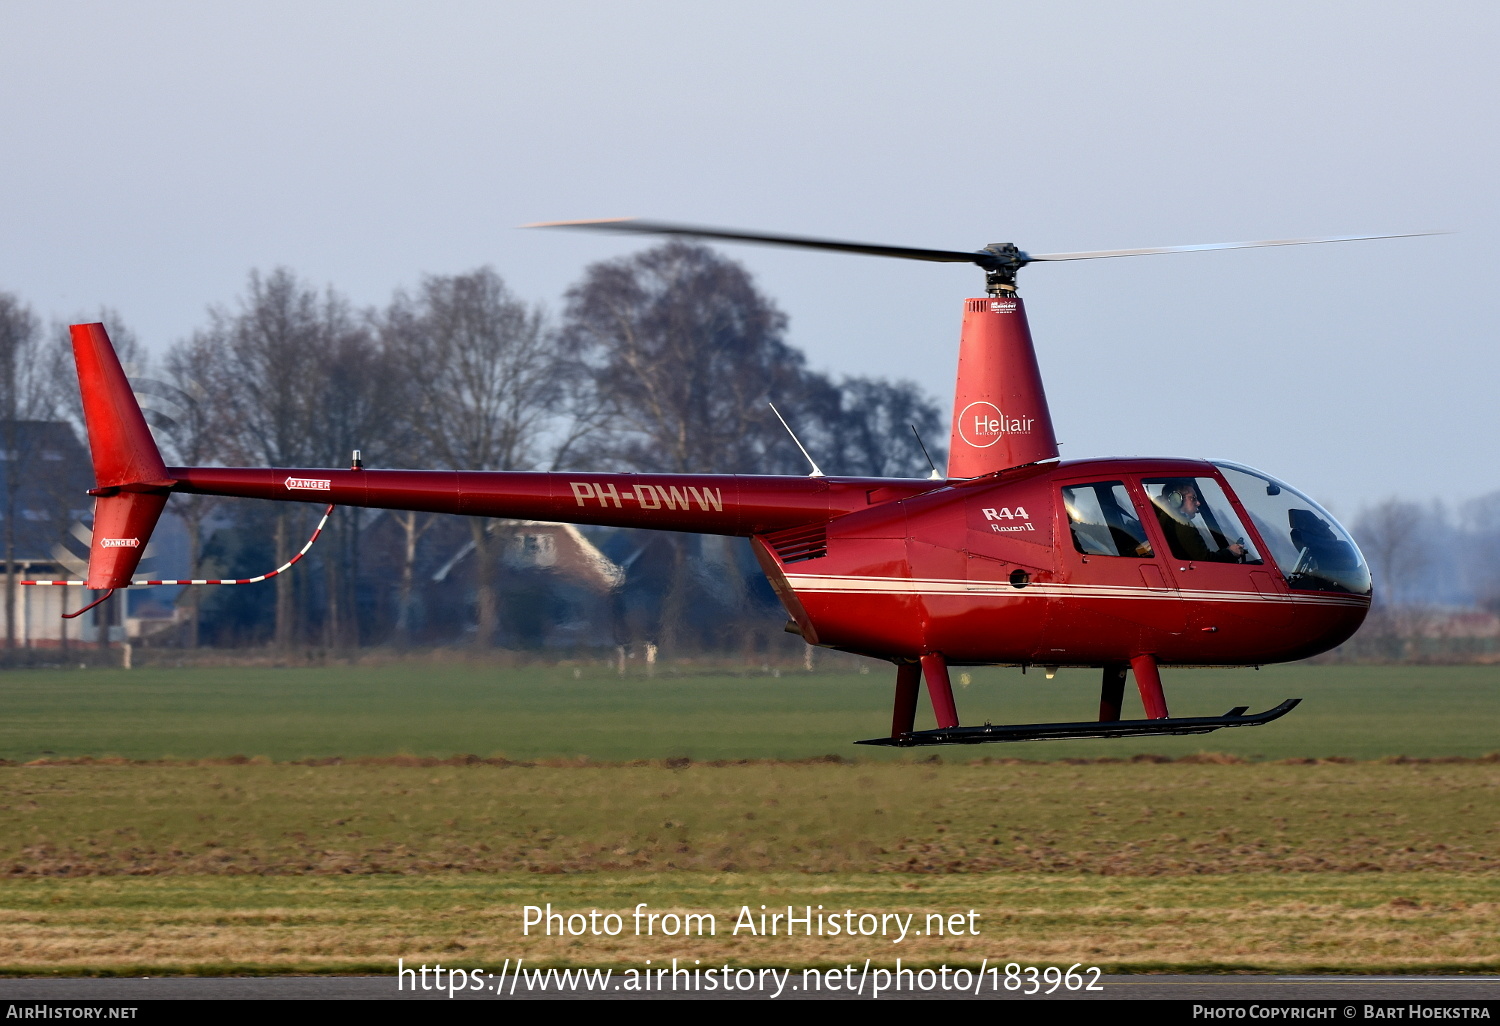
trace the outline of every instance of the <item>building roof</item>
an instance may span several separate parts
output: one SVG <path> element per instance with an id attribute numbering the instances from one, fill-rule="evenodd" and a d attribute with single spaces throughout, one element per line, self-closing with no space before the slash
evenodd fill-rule
<path id="1" fill-rule="evenodd" d="M 624 577 L 623 569 L 607 557 L 572 524 L 523 520 L 495 520 L 491 526 L 509 530 L 499 554 L 501 560 L 513 567 L 544 569 L 572 578 L 593 589 L 607 591 L 620 585 Z M 434 581 L 442 581 L 475 550 L 474 542 L 468 541 L 431 576 Z M 543 538 L 549 539 L 549 545 L 536 544 Z"/>
<path id="2" fill-rule="evenodd" d="M 87 545 L 88 530 L 81 522 L 92 516 L 93 501 L 85 492 L 94 485 L 90 460 L 71 425 L 63 421 L 12 421 L 0 421 L 0 526 L 13 509 L 14 515 L 15 560 L 27 562 L 56 562 L 55 548 L 71 529 Z"/>

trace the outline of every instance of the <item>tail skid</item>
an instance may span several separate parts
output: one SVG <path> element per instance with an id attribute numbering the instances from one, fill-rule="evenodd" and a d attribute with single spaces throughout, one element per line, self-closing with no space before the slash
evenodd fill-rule
<path id="1" fill-rule="evenodd" d="M 72 619 L 80 616 L 111 598 L 117 589 L 109 588 L 102 595 L 86 605 L 71 613 L 65 612 L 60 615 L 64 619 Z M 20 584 L 24 585 L 54 583 L 74 583 L 72 582 L 51 582 L 21 581 Z"/>

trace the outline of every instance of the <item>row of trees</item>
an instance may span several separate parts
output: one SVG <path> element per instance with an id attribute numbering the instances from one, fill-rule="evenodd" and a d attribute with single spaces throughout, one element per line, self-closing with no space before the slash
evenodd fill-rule
<path id="1" fill-rule="evenodd" d="M 1362 509 L 1351 528 L 1377 579 L 1377 604 L 1403 608 L 1476 608 L 1500 615 L 1500 493 L 1480 497 L 1453 508 L 1440 503 L 1423 504 L 1394 497 Z"/>
<path id="2" fill-rule="evenodd" d="M 148 365 L 145 352 L 116 314 L 102 312 L 170 465 L 342 466 L 358 448 L 369 466 L 499 471 L 570 468 L 804 474 L 806 463 L 766 404 L 776 402 L 829 473 L 922 476 L 929 470 L 906 425 L 936 441 L 942 428 L 939 408 L 911 383 L 855 377 L 836 380 L 809 368 L 803 354 L 786 342 L 787 319 L 740 265 L 703 246 L 673 241 L 632 256 L 591 265 L 567 293 L 560 317 L 515 295 L 493 269 L 426 278 L 379 309 L 358 310 L 334 289 L 317 289 L 287 269 L 251 274 L 245 293 L 232 305 L 211 308 L 205 326 Z M 341 509 L 310 571 L 276 579 L 268 639 L 284 647 L 306 642 L 345 646 L 373 640 L 360 539 L 373 514 Z M 64 330 L 47 332 L 19 299 L 0 295 L 0 422 L 82 418 Z M 311 511 L 300 506 L 176 496 L 170 507 L 187 525 L 192 574 L 253 570 L 243 562 L 260 554 L 251 538 L 273 539 L 268 558 L 283 562 L 304 538 Z M 472 517 L 467 524 L 477 571 L 473 607 L 478 644 L 495 639 L 500 607 L 495 524 Z M 397 560 L 395 635 L 408 640 L 418 551 L 439 517 L 395 513 L 404 549 Z M 195 646 L 205 611 L 254 624 L 264 618 L 264 594 L 208 595 L 190 588 L 182 600 L 193 604 L 183 641 Z M 674 539 L 676 568 L 655 641 L 672 646 L 685 595 L 687 539 Z M 13 463 L 6 482 L 21 479 Z"/>
<path id="3" fill-rule="evenodd" d="M 915 424 L 932 445 L 943 435 L 939 408 L 911 383 L 818 374 L 786 340 L 787 320 L 739 265 L 700 245 L 675 242 L 587 268 L 555 316 L 513 294 L 493 269 L 426 278 L 379 309 L 359 310 L 333 289 L 318 289 L 286 269 L 251 274 L 245 292 L 231 305 L 211 308 L 204 326 L 150 360 L 135 335 L 110 309 L 89 315 L 106 321 L 169 463 L 184 465 L 342 466 L 357 447 L 371 466 L 498 470 L 549 469 L 802 473 L 806 463 L 766 404 L 775 401 L 825 469 L 833 473 L 923 476 L 929 469 L 906 425 Z M 389 637 L 407 643 L 420 633 L 417 575 L 424 544 L 456 545 L 455 519 L 412 513 L 387 513 L 398 529 L 378 563 L 395 574 L 375 580 L 365 533 L 376 513 L 340 509 L 329 534 L 300 573 L 280 577 L 270 589 L 187 590 L 182 642 L 355 645 Z M 1367 634 L 1405 638 L 1427 631 L 1442 608 L 1479 607 L 1500 614 L 1500 504 L 1491 497 L 1451 510 L 1393 499 L 1364 509 L 1351 525 L 1379 581 L 1380 606 Z M 0 538 L 7 570 L 14 571 L 20 526 L 38 510 L 20 508 L 23 484 L 60 533 L 86 506 L 73 475 L 23 443 L 18 433 L 27 422 L 63 420 L 81 429 L 81 412 L 65 326 L 46 327 L 21 300 L 0 292 L 0 461 L 4 467 Z M 310 529 L 311 507 L 176 495 L 170 507 L 185 525 L 187 566 L 163 567 L 164 573 L 197 575 L 254 573 L 285 560 Z M 491 521 L 468 517 L 461 525 L 474 554 L 470 625 L 477 644 L 493 643 L 505 608 L 498 552 L 507 535 Z M 693 540 L 672 535 L 660 615 L 639 641 L 680 646 L 692 579 Z M 16 573 L 7 572 L 5 601 L 14 610 Z M 15 645 L 13 616 L 7 618 L 7 646 Z"/>
<path id="4" fill-rule="evenodd" d="M 1498 492 L 1451 507 L 1439 502 L 1423 504 L 1395 497 L 1364 508 L 1351 527 L 1372 569 L 1377 584 L 1375 605 L 1362 631 L 1339 652 L 1343 657 L 1360 659 L 1443 660 L 1493 659 L 1500 654 L 1500 501 Z"/>

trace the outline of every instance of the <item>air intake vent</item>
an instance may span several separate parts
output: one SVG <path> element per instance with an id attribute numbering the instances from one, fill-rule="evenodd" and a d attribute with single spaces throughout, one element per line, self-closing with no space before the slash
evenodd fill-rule
<path id="1" fill-rule="evenodd" d="M 988 308 L 988 300 L 982 299 L 971 299 L 967 301 L 967 308 L 969 312 L 985 312 Z"/>
<path id="2" fill-rule="evenodd" d="M 820 558 L 827 554 L 827 544 L 826 529 L 823 524 L 812 527 L 803 527 L 792 529 L 767 536 L 767 540 L 781 561 L 785 564 Z"/>

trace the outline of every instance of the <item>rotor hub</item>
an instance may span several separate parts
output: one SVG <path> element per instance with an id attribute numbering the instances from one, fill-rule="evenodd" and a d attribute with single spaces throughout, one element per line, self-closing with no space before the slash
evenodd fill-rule
<path id="1" fill-rule="evenodd" d="M 994 243 L 979 252 L 979 258 L 974 261 L 986 271 L 986 294 L 995 297 L 1014 297 L 1017 293 L 1016 276 L 1020 268 L 1030 262 L 1028 255 L 1012 243 Z"/>

